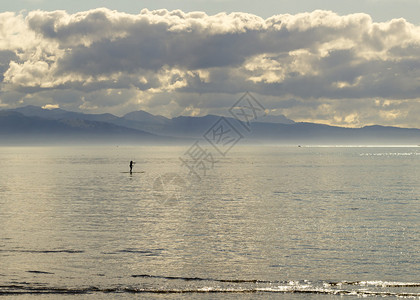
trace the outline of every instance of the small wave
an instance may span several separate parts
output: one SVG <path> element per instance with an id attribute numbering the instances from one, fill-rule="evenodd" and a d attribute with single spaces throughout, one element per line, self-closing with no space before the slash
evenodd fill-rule
<path id="1" fill-rule="evenodd" d="M 318 288 L 308 287 L 303 287 L 283 286 L 285 287 L 269 288 L 257 288 L 256 290 L 262 292 L 281 293 L 314 294 L 337 295 L 350 295 L 362 297 L 367 296 L 373 296 L 388 297 L 386 296 L 395 297 L 420 297 L 420 293 L 395 292 L 387 291 L 375 291 L 361 290 L 339 289 Z"/>
<path id="2" fill-rule="evenodd" d="M 101 293 L 107 293 L 156 294 L 197 294 L 204 293 L 237 294 L 268 293 L 281 293 L 285 294 L 289 293 L 298 294 L 350 295 L 361 297 L 368 296 L 393 297 L 420 297 L 420 293 L 391 292 L 387 291 L 378 291 L 356 290 L 317 288 L 306 286 L 284 286 L 261 288 L 225 288 L 207 287 L 184 289 L 164 289 L 125 287 L 120 287 L 100 288 L 96 287 L 76 288 L 44 287 L 25 287 L 12 285 L 10 286 L 0 286 L 0 295 L 38 294 L 62 294 L 75 295 Z"/>
<path id="3" fill-rule="evenodd" d="M 72 295 L 81 294 L 85 294 L 97 292 L 105 292 L 105 289 L 100 289 L 95 287 L 83 288 L 71 288 L 49 287 L 38 287 L 10 285 L 11 286 L 0 286 L 0 295 L 8 295 L 31 294 L 74 294 Z"/>
<path id="4" fill-rule="evenodd" d="M 54 275 L 54 273 L 44 271 L 30 270 L 29 271 L 25 271 L 29 273 L 39 274 Z"/>
<path id="5" fill-rule="evenodd" d="M 0 249 L 0 252 L 17 253 L 27 253 L 42 254 L 61 253 L 75 254 L 78 253 L 84 253 L 84 251 L 80 250 L 68 250 L 64 249 L 60 250 L 30 250 L 12 249 Z"/>
<path id="6" fill-rule="evenodd" d="M 326 283 L 326 285 L 337 286 L 348 285 L 361 286 L 366 287 L 364 286 L 385 287 L 420 287 L 420 282 L 400 282 L 380 281 L 342 281 L 338 282 L 330 282 Z"/>
<path id="7" fill-rule="evenodd" d="M 148 282 L 145 286 L 145 280 L 139 280 L 138 284 L 124 285 L 117 284 L 106 287 L 89 286 L 73 287 L 50 287 L 43 284 L 20 282 L 10 282 L 9 285 L 0 285 L 0 295 L 39 294 L 63 294 L 74 295 L 104 293 L 113 294 L 111 293 L 144 294 L 201 294 L 205 293 L 212 294 L 254 294 L 274 293 L 285 294 L 311 294 L 368 297 L 366 296 L 389 297 L 420 297 L 420 283 L 412 282 L 368 281 L 319 281 L 313 282 L 306 280 L 292 281 L 285 281 L 250 279 L 224 279 L 197 277 L 168 276 L 145 274 L 139 275 L 131 275 L 131 278 L 156 279 L 154 283 Z M 29 273 L 44 274 L 52 274 L 52 273 L 36 270 L 30 270 Z M 161 280 L 174 280 L 174 286 L 169 288 L 167 283 Z M 188 284 L 182 283 L 187 280 Z"/>
<path id="8" fill-rule="evenodd" d="M 142 274 L 140 275 L 133 275 L 130 277 L 139 278 L 153 278 L 171 280 L 195 281 L 211 281 L 215 282 L 234 283 L 279 283 L 279 281 L 254 280 L 232 279 L 217 279 L 209 278 L 193 277 L 189 277 L 167 276 L 151 275 L 147 274 Z"/>
<path id="9" fill-rule="evenodd" d="M 103 252 L 103 254 L 108 254 L 113 255 L 115 254 L 126 253 L 141 254 L 145 256 L 160 256 L 162 251 L 164 251 L 164 249 L 160 249 L 144 250 L 133 249 L 129 248 L 130 249 L 115 250 L 117 251 L 109 252 Z"/>
<path id="10" fill-rule="evenodd" d="M 401 157 L 408 156 L 419 156 L 420 154 L 419 152 L 387 152 L 383 153 L 361 153 L 360 156 L 396 156 L 403 156 Z"/>
<path id="11" fill-rule="evenodd" d="M 150 256 L 156 256 L 160 254 L 165 249 L 159 249 L 145 250 L 141 250 L 129 248 L 127 249 L 120 250 L 117 252 L 122 253 L 133 253 L 142 254 Z"/>

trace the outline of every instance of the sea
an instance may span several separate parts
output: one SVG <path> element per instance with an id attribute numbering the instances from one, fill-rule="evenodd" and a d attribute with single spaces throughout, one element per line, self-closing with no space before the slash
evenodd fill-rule
<path id="1" fill-rule="evenodd" d="M 420 146 L 389 147 L 385 146 L 322 146 L 237 145 L 221 153 L 212 147 L 196 147 L 192 144 L 175 146 L 80 145 L 23 147 L 0 147 L 0 298 L 23 299 L 311 299 L 354 299 L 359 297 L 420 298 Z M 134 161 L 133 173 L 129 173 L 129 162 Z"/>

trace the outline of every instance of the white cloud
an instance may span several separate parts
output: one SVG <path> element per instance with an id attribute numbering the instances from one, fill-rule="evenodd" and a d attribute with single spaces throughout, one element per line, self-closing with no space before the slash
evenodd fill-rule
<path id="1" fill-rule="evenodd" d="M 43 106 L 42 107 L 42 108 L 47 110 L 58 109 L 59 107 L 59 105 L 57 104 L 47 104 Z"/>
<path id="2" fill-rule="evenodd" d="M 285 113 L 291 118 L 354 126 L 373 123 L 420 126 L 412 115 L 420 97 L 420 28 L 402 19 L 396 19 L 383 23 L 374 23 L 368 14 L 338 15 L 332 12 L 319 10 L 309 13 L 278 15 L 265 19 L 246 13 L 218 14 L 210 16 L 202 12 L 191 12 L 159 10 L 154 11 L 144 10 L 136 15 L 101 8 L 72 14 L 61 11 L 31 11 L 25 17 L 19 14 L 7 13 L 0 14 L 0 70 L 2 82 L 0 96 L 3 105 L 13 106 L 20 102 L 44 105 L 55 103 L 63 108 L 120 113 L 139 108 L 168 115 L 184 112 L 190 114 L 220 112 L 231 104 L 219 99 L 230 99 L 247 90 L 266 100 L 271 109 Z M 374 104 L 378 100 L 395 104 L 379 107 Z"/>

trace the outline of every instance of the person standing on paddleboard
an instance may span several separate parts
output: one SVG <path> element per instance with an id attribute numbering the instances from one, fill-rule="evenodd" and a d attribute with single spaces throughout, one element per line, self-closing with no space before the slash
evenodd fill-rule
<path id="1" fill-rule="evenodd" d="M 132 169 L 134 164 L 136 163 L 132 161 L 131 160 L 129 165 L 130 167 L 130 175 L 132 173 Z"/>

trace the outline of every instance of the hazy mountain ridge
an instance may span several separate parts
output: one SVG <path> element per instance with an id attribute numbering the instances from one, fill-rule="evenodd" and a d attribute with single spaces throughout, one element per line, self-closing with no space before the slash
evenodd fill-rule
<path id="1" fill-rule="evenodd" d="M 158 116 L 142 111 L 131 112 L 121 117 L 110 114 L 87 114 L 56 109 L 49 110 L 34 106 L 26 106 L 15 109 L 0 111 L 0 136 L 2 141 L 25 139 L 50 138 L 62 140 L 80 138 L 85 140 L 124 141 L 134 142 L 164 140 L 169 140 L 175 138 L 201 138 L 219 120 L 221 116 L 209 115 L 198 117 L 181 116 L 170 119 L 162 116 Z M 261 117 L 249 124 L 248 132 L 237 119 L 226 117 L 226 120 L 250 142 L 255 141 L 261 141 L 273 143 L 302 144 L 420 144 L 420 129 L 376 125 L 359 128 L 350 128 L 303 122 L 296 123 L 283 116 L 273 116 L 270 122 L 265 122 L 266 117 Z M 273 122 L 282 120 L 286 123 Z"/>
<path id="2" fill-rule="evenodd" d="M 163 141 L 165 138 L 143 131 L 116 125 L 108 122 L 94 121 L 81 118 L 77 115 L 73 118 L 60 118 L 56 115 L 57 118 L 49 117 L 42 117 L 34 115 L 25 115 L 21 112 L 11 110 L 7 111 L 0 111 L 0 144 L 11 142 L 16 142 L 23 143 L 27 142 L 31 143 L 44 142 L 61 142 L 69 140 L 88 142 L 125 141 L 139 142 L 142 141 Z M 60 112 L 60 115 L 65 113 Z"/>

